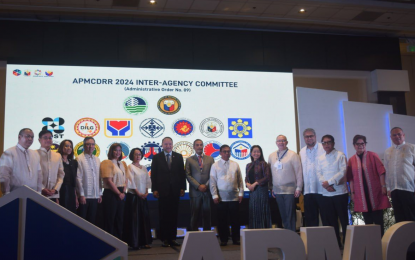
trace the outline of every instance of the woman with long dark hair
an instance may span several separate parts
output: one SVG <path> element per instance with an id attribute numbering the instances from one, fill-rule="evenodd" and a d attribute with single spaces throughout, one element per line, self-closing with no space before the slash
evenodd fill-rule
<path id="1" fill-rule="evenodd" d="M 60 191 L 59 204 L 63 207 L 67 209 L 76 214 L 76 210 L 78 206 L 78 201 L 76 193 L 76 181 L 77 175 L 78 163 L 75 159 L 74 161 L 73 141 L 66 139 L 61 142 L 57 152 L 61 154 L 64 168 L 65 175 L 63 181 Z"/>
<path id="2" fill-rule="evenodd" d="M 250 190 L 249 211 L 249 229 L 271 228 L 271 217 L 269 203 L 268 182 L 270 178 L 270 170 L 269 166 L 265 161 L 263 155 L 262 148 L 258 145 L 254 145 L 251 149 L 251 162 L 246 167 L 246 176 L 245 180 L 247 188 Z"/>

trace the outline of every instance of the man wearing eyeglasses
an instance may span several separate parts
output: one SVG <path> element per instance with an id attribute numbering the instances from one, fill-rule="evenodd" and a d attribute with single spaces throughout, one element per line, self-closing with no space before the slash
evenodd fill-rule
<path id="1" fill-rule="evenodd" d="M 210 171 L 210 182 L 209 184 L 214 204 L 217 204 L 218 229 L 219 236 L 221 241 L 220 245 L 226 247 L 229 236 L 229 227 L 228 216 L 229 216 L 232 233 L 233 245 L 240 245 L 240 232 L 239 209 L 239 205 L 242 201 L 244 190 L 242 177 L 239 164 L 229 159 L 231 151 L 229 145 L 222 145 L 220 148 L 221 159 L 213 164 Z"/>
<path id="2" fill-rule="evenodd" d="M 59 204 L 59 191 L 62 184 L 65 173 L 64 174 L 62 159 L 60 154 L 51 150 L 52 142 L 52 133 L 47 130 L 42 130 L 39 134 L 39 141 L 41 145 L 41 148 L 37 150 L 40 157 L 40 161 L 43 177 L 43 184 L 44 188 L 41 194 Z"/>
<path id="3" fill-rule="evenodd" d="M 316 141 L 316 134 L 315 130 L 311 128 L 308 128 L 303 131 L 303 135 L 306 146 L 302 148 L 300 152 L 300 156 L 302 164 L 303 177 L 304 183 L 304 199 L 305 219 L 305 223 L 307 227 L 319 226 L 319 214 L 323 220 L 325 214 L 321 211 L 322 203 L 322 196 L 323 188 L 320 183 L 316 173 L 317 158 L 325 153 L 322 144 Z"/>
<path id="4" fill-rule="evenodd" d="M 272 180 L 268 183 L 272 184 L 272 196 L 276 199 L 281 216 L 284 227 L 295 232 L 296 230 L 296 211 L 295 198 L 297 198 L 301 195 L 301 191 L 303 187 L 303 179 L 301 163 L 298 155 L 293 151 L 289 150 L 287 146 L 288 142 L 286 136 L 282 135 L 278 135 L 276 141 L 278 150 L 270 154 L 268 160 L 272 174 Z"/>
<path id="5" fill-rule="evenodd" d="M 415 197 L 414 193 L 415 191 L 414 176 L 415 166 L 415 146 L 405 142 L 405 134 L 401 127 L 393 127 L 390 133 L 390 137 L 393 143 L 393 145 L 385 151 L 384 159 L 386 171 L 386 186 L 388 195 L 392 200 L 392 204 L 394 211 L 396 222 L 407 221 L 415 221 Z"/>
<path id="6" fill-rule="evenodd" d="M 322 139 L 322 143 L 325 153 L 318 158 L 316 172 L 323 190 L 322 207 L 323 215 L 325 216 L 322 220 L 324 226 L 333 226 L 335 231 L 338 242 L 340 248 L 342 248 L 339 231 L 338 219 L 340 219 L 343 235 L 343 245 L 344 245 L 348 220 L 348 190 L 346 182 L 346 169 L 347 171 L 346 156 L 342 152 L 337 150 L 334 148 L 335 144 L 334 137 L 330 135 L 325 135 Z"/>
<path id="7" fill-rule="evenodd" d="M 28 148 L 33 144 L 34 134 L 32 130 L 28 128 L 23 128 L 18 135 L 18 143 L 17 145 L 6 150 L 0 158 L 0 187 L 4 195 L 5 195 L 22 186 L 26 185 L 38 192 L 41 193 L 43 186 L 42 182 L 43 178 L 42 172 L 41 170 L 39 154 L 35 151 Z"/>

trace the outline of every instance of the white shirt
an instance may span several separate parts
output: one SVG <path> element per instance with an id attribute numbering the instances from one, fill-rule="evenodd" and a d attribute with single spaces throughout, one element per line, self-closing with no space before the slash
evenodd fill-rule
<path id="1" fill-rule="evenodd" d="M 131 165 L 128 165 L 129 170 L 132 181 L 128 179 L 128 189 L 130 190 L 137 189 L 140 193 L 145 194 L 147 190 L 151 188 L 151 179 L 147 171 L 147 168 L 143 165 L 141 169 L 133 164 L 129 164 Z M 134 193 L 135 195 L 135 192 L 131 192 Z"/>
<path id="2" fill-rule="evenodd" d="M 270 154 L 268 158 L 268 162 L 271 170 L 272 176 L 272 182 L 273 190 L 274 194 L 294 194 L 296 190 L 301 191 L 303 186 L 303 182 L 301 162 L 299 157 L 296 153 L 288 149 L 281 151 L 276 151 Z M 280 169 L 278 164 L 281 164 Z"/>
<path id="3" fill-rule="evenodd" d="M 49 152 L 45 148 L 41 148 L 37 150 L 40 158 L 40 163 L 42 171 L 43 177 L 43 187 L 47 189 L 54 189 L 59 192 L 65 175 L 63 167 L 62 158 L 60 154 L 49 149 Z M 57 193 L 47 198 L 59 198 L 59 193 Z"/>
<path id="4" fill-rule="evenodd" d="M 396 189 L 408 191 L 413 192 L 415 191 L 415 186 L 414 182 L 415 176 L 415 166 L 414 168 L 415 160 L 415 145 L 403 142 L 403 144 L 399 145 L 394 145 L 385 151 L 384 159 L 386 171 L 386 185 L 388 191 L 392 191 Z"/>
<path id="5" fill-rule="evenodd" d="M 78 164 L 77 177 L 77 183 L 76 187 L 78 196 L 84 196 L 89 199 L 98 199 L 102 194 L 102 180 L 100 177 L 99 171 L 100 159 L 92 154 L 93 155 L 88 155 L 83 153 L 77 157 Z"/>
<path id="6" fill-rule="evenodd" d="M 344 194 L 348 192 L 346 181 L 346 169 L 347 171 L 346 157 L 343 152 L 333 149 L 333 151 L 328 154 L 324 154 L 318 157 L 317 166 L 317 175 L 319 179 L 321 185 L 324 181 L 328 181 L 329 185 L 333 185 L 332 187 L 336 190 L 333 192 L 328 192 L 324 187 L 322 195 L 329 197 Z"/>
<path id="7" fill-rule="evenodd" d="M 304 195 L 311 193 L 312 194 L 322 194 L 323 188 L 320 183 L 316 173 L 317 158 L 325 153 L 325 151 L 321 143 L 316 143 L 314 147 L 310 149 L 306 146 L 302 148 L 300 152 L 300 156 L 301 160 L 303 173 L 304 189 Z"/>
<path id="8" fill-rule="evenodd" d="M 40 164 L 40 160 L 39 155 L 36 151 L 28 149 L 23 148 L 19 143 L 15 146 L 8 149 L 4 152 L 0 158 L 0 181 L 5 186 L 3 192 L 7 194 L 16 189 L 22 186 L 26 185 L 36 191 L 40 193 L 43 188 L 44 188 L 42 183 L 43 177 Z"/>
<path id="9" fill-rule="evenodd" d="M 221 159 L 212 165 L 210 173 L 210 189 L 213 199 L 220 198 L 221 201 L 239 201 L 239 196 L 243 196 L 244 192 L 243 182 L 239 164 L 231 160 L 225 161 Z"/>

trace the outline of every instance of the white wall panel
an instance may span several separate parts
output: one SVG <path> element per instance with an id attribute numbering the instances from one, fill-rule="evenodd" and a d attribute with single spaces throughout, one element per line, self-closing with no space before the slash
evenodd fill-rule
<path id="1" fill-rule="evenodd" d="M 349 159 L 356 152 L 352 143 L 353 138 L 356 134 L 360 134 L 366 136 L 368 144 L 367 145 L 367 150 L 375 152 L 382 158 L 385 150 L 390 146 L 389 129 L 389 114 L 393 113 L 392 105 L 385 105 L 368 103 L 352 102 L 347 101 L 343 102 L 345 127 L 347 146 L 347 154 Z"/>
<path id="2" fill-rule="evenodd" d="M 317 134 L 317 139 L 320 143 L 322 135 L 329 134 L 333 135 L 336 141 L 336 148 L 341 151 L 345 152 L 346 146 L 344 135 L 343 102 L 348 100 L 347 93 L 343 92 L 323 90 L 314 89 L 299 87 L 296 89 L 298 121 L 299 125 L 300 144 L 302 148 L 305 144 L 302 134 L 306 128 L 314 128 Z"/>
<path id="3" fill-rule="evenodd" d="M 414 116 L 410 116 L 394 114 L 390 114 L 390 130 L 394 127 L 400 127 L 404 130 L 405 136 L 405 141 L 409 143 L 415 144 L 415 118 Z"/>

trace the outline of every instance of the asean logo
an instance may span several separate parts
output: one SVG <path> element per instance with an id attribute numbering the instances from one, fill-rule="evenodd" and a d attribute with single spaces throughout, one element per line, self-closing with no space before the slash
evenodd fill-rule
<path id="1" fill-rule="evenodd" d="M 143 158 L 146 160 L 150 161 L 152 160 L 154 155 L 155 155 L 163 150 L 159 143 L 151 142 L 151 141 L 147 143 L 143 143 L 145 144 L 141 146 L 143 153 Z"/>
<path id="2" fill-rule="evenodd" d="M 210 138 L 215 138 L 219 136 L 223 133 L 224 129 L 224 125 L 223 124 L 219 119 L 211 117 L 210 117 L 203 120 L 200 125 L 200 130 L 203 135 Z"/>
<path id="3" fill-rule="evenodd" d="M 121 142 L 112 142 L 114 143 L 110 143 L 107 147 L 106 153 L 108 154 L 109 149 L 112 144 L 116 143 L 120 144 L 122 152 L 122 160 L 124 160 L 128 158 L 130 152 L 130 148 L 127 143 Z"/>
<path id="4" fill-rule="evenodd" d="M 42 119 L 42 124 L 45 126 L 41 129 L 43 130 L 47 130 L 51 132 L 54 138 L 62 138 L 63 136 L 64 129 L 63 125 L 65 121 L 63 118 L 59 117 L 53 119 L 49 117 L 46 117 Z"/>
<path id="5" fill-rule="evenodd" d="M 41 76 L 41 70 L 37 69 L 36 71 L 35 69 L 34 75 L 37 76 Z"/>
<path id="6" fill-rule="evenodd" d="M 154 118 L 148 118 L 141 122 L 139 129 L 143 136 L 147 137 L 148 138 L 156 138 L 160 136 L 164 133 L 165 127 L 161 120 Z"/>
<path id="7" fill-rule="evenodd" d="M 161 112 L 164 114 L 169 115 L 176 114 L 181 108 L 181 103 L 176 97 L 172 96 L 164 96 L 158 100 L 157 106 L 160 112 Z"/>
<path id="8" fill-rule="evenodd" d="M 211 140 L 213 141 L 208 141 L 204 143 L 204 149 L 203 151 L 205 155 L 211 156 L 215 159 L 213 160 L 217 160 L 221 159 L 220 152 L 220 148 L 222 145 L 221 143 Z"/>
<path id="9" fill-rule="evenodd" d="M 186 159 L 193 155 L 195 152 L 192 146 L 193 146 L 192 143 L 184 141 L 183 141 L 176 143 L 173 147 L 173 151 L 174 151 L 182 155 L 185 163 Z"/>
<path id="10" fill-rule="evenodd" d="M 105 124 L 104 133 L 106 137 L 113 138 L 127 138 L 131 137 L 133 133 L 132 126 L 133 120 L 131 119 L 105 119 Z"/>
<path id="11" fill-rule="evenodd" d="M 175 121 L 172 126 L 173 132 L 177 135 L 181 137 L 187 137 L 194 133 L 194 123 L 188 119 L 183 118 Z"/>
<path id="12" fill-rule="evenodd" d="M 17 69 L 13 70 L 13 75 L 18 76 L 22 75 L 21 74 L 21 70 Z"/>
<path id="13" fill-rule="evenodd" d="M 231 138 L 252 138 L 252 119 L 250 118 L 228 118 L 228 137 Z"/>
<path id="14" fill-rule="evenodd" d="M 75 147 L 74 150 L 74 154 L 76 158 L 84 152 L 84 147 L 83 142 L 79 142 Z M 100 149 L 98 145 L 96 144 L 95 143 L 95 148 L 93 152 L 93 156 L 94 155 L 97 157 L 99 157 L 100 153 Z"/>
<path id="15" fill-rule="evenodd" d="M 131 114 L 136 115 L 142 114 L 146 111 L 148 106 L 147 102 L 143 97 L 137 96 L 131 96 L 125 99 L 123 104 L 125 111 Z"/>
<path id="16" fill-rule="evenodd" d="M 31 72 L 29 70 L 25 70 L 24 75 L 25 76 L 30 76 L 31 74 Z"/>
<path id="17" fill-rule="evenodd" d="M 79 136 L 84 138 L 87 137 L 91 137 L 95 136 L 99 133 L 100 129 L 100 125 L 99 124 L 95 119 L 89 118 L 82 118 L 75 123 L 74 127 L 75 133 Z"/>
<path id="18" fill-rule="evenodd" d="M 239 141 L 234 142 L 230 147 L 231 151 L 231 155 L 236 159 L 241 160 L 248 159 L 250 156 L 250 152 L 251 146 L 248 142 L 239 140 Z"/>
<path id="19" fill-rule="evenodd" d="M 53 75 L 53 71 L 45 71 L 45 75 L 48 77 L 51 77 Z"/>

